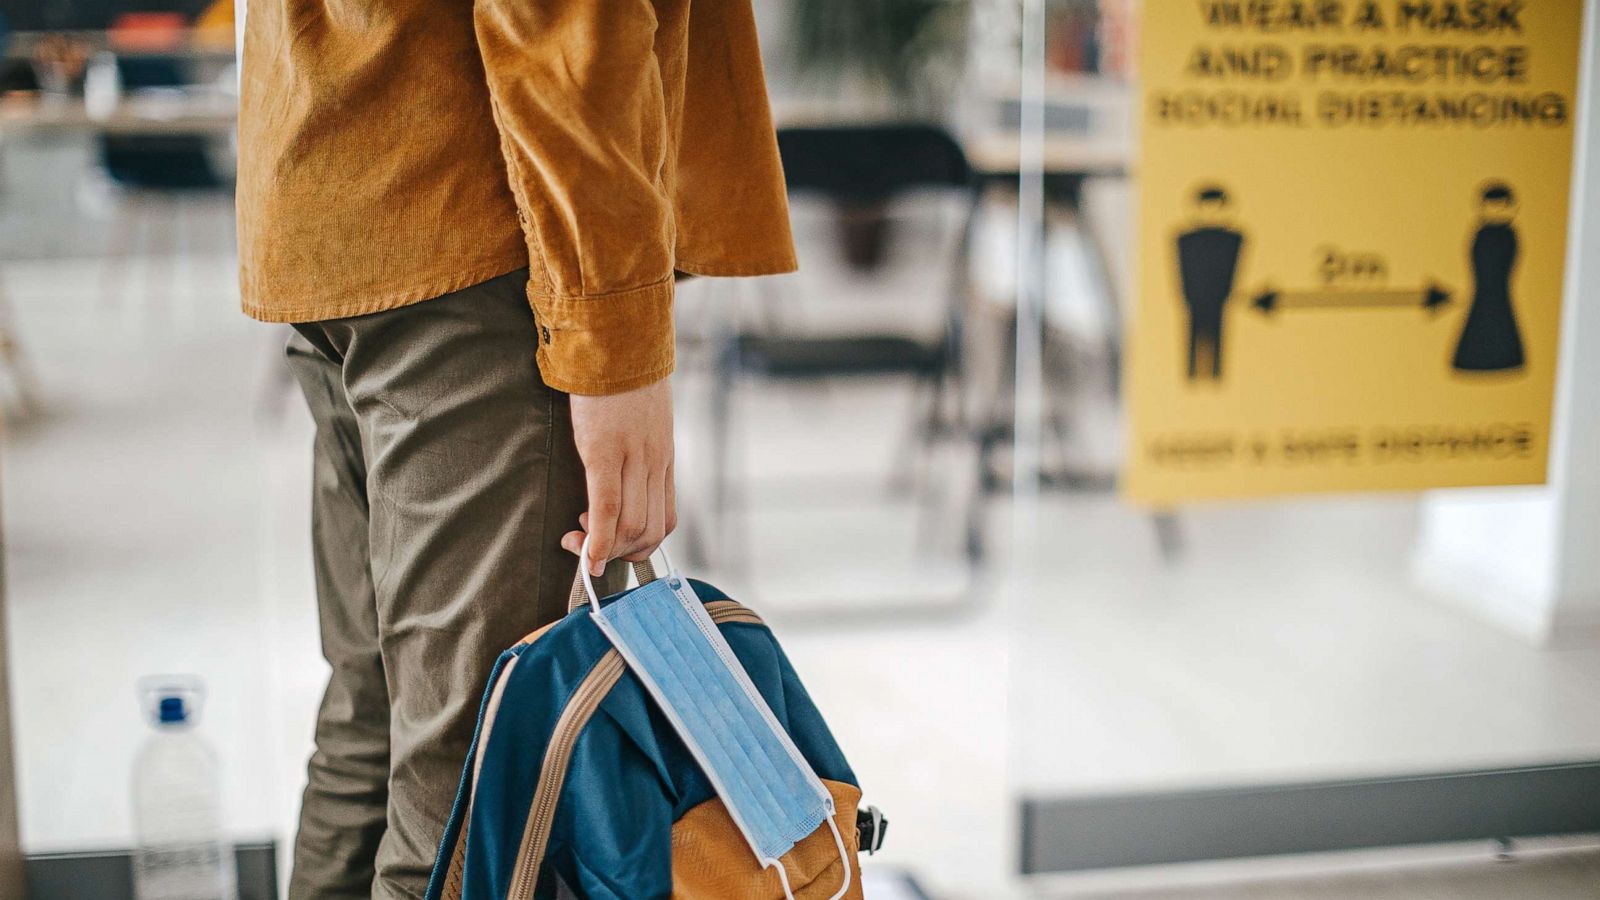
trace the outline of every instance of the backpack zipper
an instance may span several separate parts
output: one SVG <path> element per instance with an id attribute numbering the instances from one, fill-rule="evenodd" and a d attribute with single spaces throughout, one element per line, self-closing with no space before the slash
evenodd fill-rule
<path id="1" fill-rule="evenodd" d="M 626 664 L 615 649 L 609 649 L 580 684 L 558 718 L 550 744 L 542 761 L 539 777 L 517 857 L 516 868 L 507 891 L 507 900 L 532 900 L 548 843 L 550 829 L 576 741 L 595 711 L 626 670 Z M 714 623 L 735 622 L 764 624 L 758 615 L 734 601 L 712 601 L 705 606 Z"/>

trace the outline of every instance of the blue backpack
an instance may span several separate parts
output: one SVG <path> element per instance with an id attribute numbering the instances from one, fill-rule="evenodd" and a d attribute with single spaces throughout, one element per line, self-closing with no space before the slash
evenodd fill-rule
<path id="1" fill-rule="evenodd" d="M 573 896 L 601 900 L 785 898 L 778 875 L 760 865 L 710 783 L 660 710 L 589 615 L 582 587 L 576 584 L 568 616 L 531 634 L 501 655 L 488 682 L 472 746 L 431 878 L 426 900 L 554 900 Z M 818 829 L 782 859 L 795 898 L 827 900 L 845 883 L 844 862 L 857 874 L 856 853 L 879 848 L 887 822 L 875 809 L 858 811 L 861 793 L 855 776 L 775 638 L 759 616 L 708 584 L 690 580 L 694 590 L 770 708 L 834 798 L 837 827 L 846 840 L 844 861 L 828 829 Z M 655 579 L 650 565 L 634 565 L 640 585 Z M 843 897 L 860 900 L 859 874 Z M 629 593 L 624 591 L 600 602 L 609 603 Z"/>

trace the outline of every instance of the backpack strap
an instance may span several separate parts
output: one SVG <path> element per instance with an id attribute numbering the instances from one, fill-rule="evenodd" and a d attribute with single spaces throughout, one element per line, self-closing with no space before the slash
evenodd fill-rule
<path id="1" fill-rule="evenodd" d="M 626 672 L 626 665 L 616 648 L 611 648 L 594 666 L 571 695 L 561 713 L 543 757 L 525 825 L 515 858 L 513 877 L 507 894 L 508 898 L 531 898 L 538 882 L 559 800 L 579 733 L 585 728 L 600 704 Z M 725 600 L 708 602 L 707 610 L 715 624 L 732 623 L 765 624 L 755 613 L 735 602 Z M 454 852 L 464 860 L 465 831 L 463 827 L 459 848 Z M 460 894 L 445 894 L 443 900 L 460 900 Z M 464 864 L 456 870 L 464 874 Z"/>

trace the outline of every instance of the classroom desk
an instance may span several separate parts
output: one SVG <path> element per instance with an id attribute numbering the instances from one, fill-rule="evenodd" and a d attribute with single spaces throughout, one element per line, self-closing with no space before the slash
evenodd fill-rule
<path id="1" fill-rule="evenodd" d="M 206 135 L 225 137 L 233 133 L 237 124 L 237 104 L 234 98 L 211 92 L 202 93 L 164 92 L 136 95 L 126 98 L 109 116 L 91 116 L 80 98 L 0 97 L 0 140 L 27 134 L 77 134 L 131 136 Z"/>

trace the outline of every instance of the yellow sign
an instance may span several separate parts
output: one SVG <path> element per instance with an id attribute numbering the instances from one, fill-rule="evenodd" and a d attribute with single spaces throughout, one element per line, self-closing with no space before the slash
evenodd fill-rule
<path id="1" fill-rule="evenodd" d="M 1562 292 L 1582 0 L 1407 2 L 1403 0 L 1146 0 L 1143 24 L 1138 296 L 1127 374 L 1131 421 L 1126 493 L 1151 504 L 1267 494 L 1542 482 L 1545 477 Z"/>

